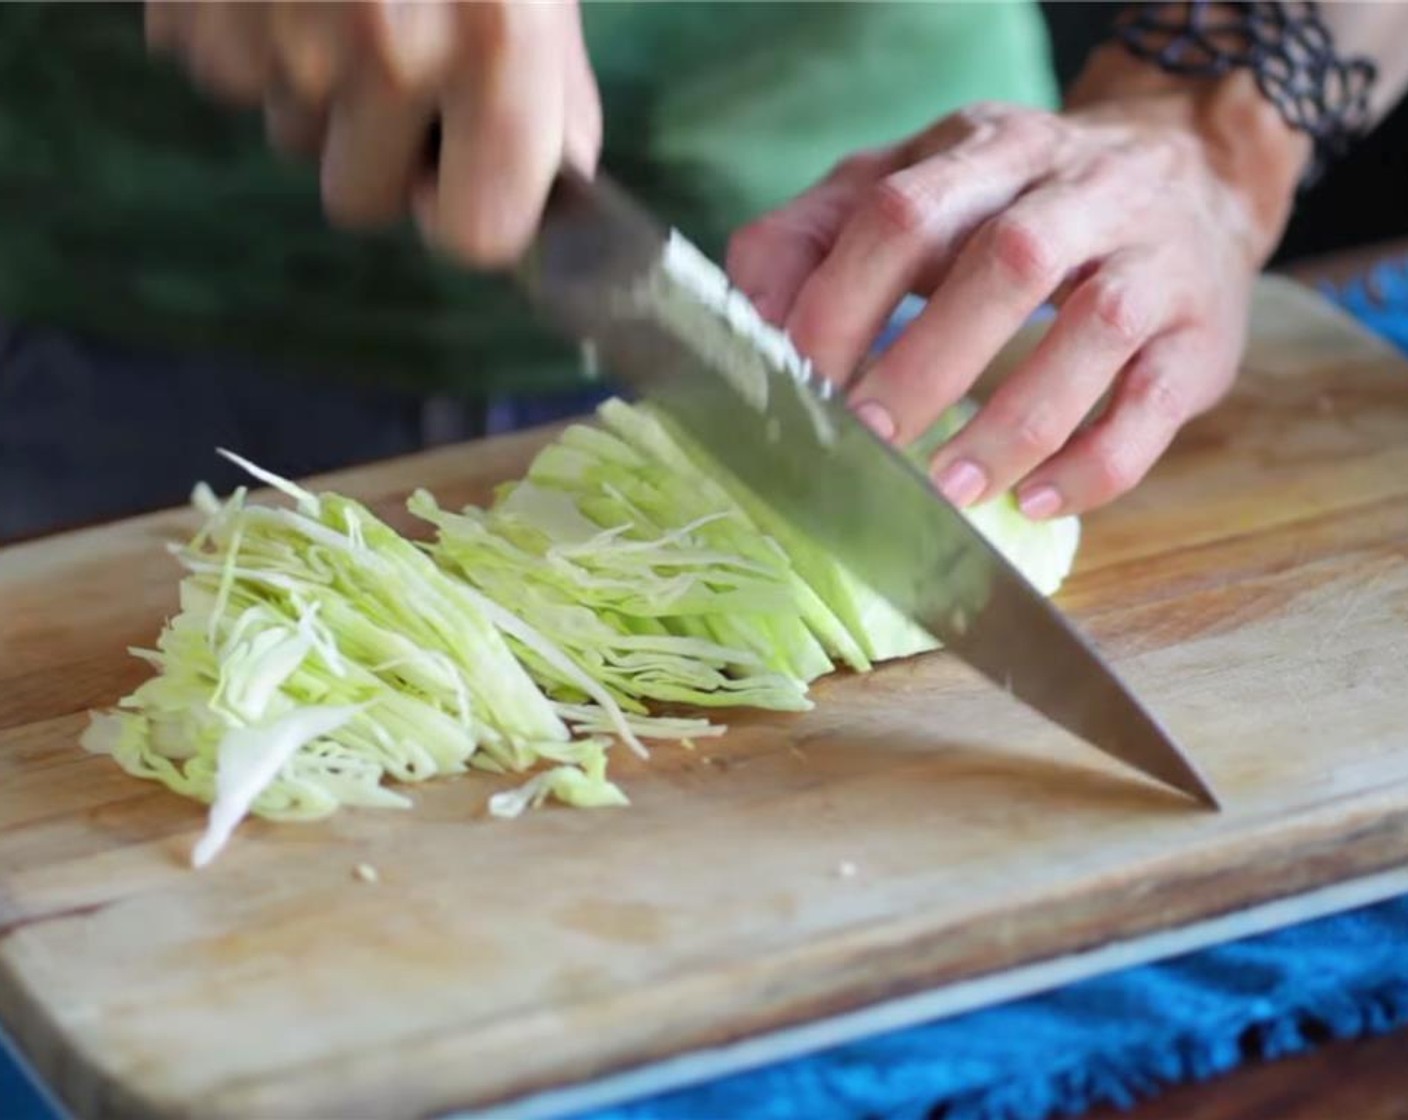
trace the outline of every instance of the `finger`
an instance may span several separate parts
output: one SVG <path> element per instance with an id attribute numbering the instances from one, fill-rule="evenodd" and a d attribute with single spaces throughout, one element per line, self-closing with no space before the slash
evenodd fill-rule
<path id="1" fill-rule="evenodd" d="M 433 101 L 396 92 L 378 75 L 352 86 L 332 105 L 322 151 L 321 180 L 323 203 L 331 221 L 354 229 L 392 222 L 408 208 L 411 189 L 421 171 L 425 137 L 435 110 Z"/>
<path id="2" fill-rule="evenodd" d="M 1106 412 L 1028 479 L 1016 494 L 1024 514 L 1035 519 L 1085 512 L 1110 501 L 1136 486 L 1167 448 L 1182 425 L 1195 414 L 1213 406 L 1231 380 L 1232 361 L 1225 362 L 1226 372 L 1217 369 L 1199 335 L 1186 330 L 1160 336 L 1148 344 L 1125 366 Z"/>
<path id="3" fill-rule="evenodd" d="M 359 10 L 365 13 L 365 26 L 385 80 L 397 91 L 404 94 L 425 94 L 439 86 L 445 79 L 455 57 L 457 28 L 452 7 L 441 0 L 380 0 L 369 8 Z"/>
<path id="4" fill-rule="evenodd" d="M 288 156 L 310 158 L 321 153 L 327 129 L 328 112 L 325 106 L 307 104 L 293 96 L 288 90 L 276 86 L 265 98 L 265 130 L 271 145 L 278 151 Z"/>
<path id="5" fill-rule="evenodd" d="M 154 53 L 166 52 L 174 49 L 181 40 L 183 24 L 192 4 L 179 0 L 148 0 L 144 9 L 144 35 L 147 48 Z"/>
<path id="6" fill-rule="evenodd" d="M 945 280 L 923 310 L 867 373 L 849 397 L 880 433 L 905 445 L 922 433 L 965 394 L 994 357 L 1073 270 L 1134 240 L 1118 202 L 1117 182 L 1050 183 L 1027 194 L 978 229 L 962 247 Z M 966 470 L 961 489 L 966 496 L 988 487 Z"/>
<path id="7" fill-rule="evenodd" d="M 1031 118 L 1017 118 L 972 132 L 956 145 L 875 182 L 842 230 L 831 252 L 804 284 L 787 319 L 788 332 L 824 375 L 845 382 L 903 296 L 922 286 L 926 271 L 932 280 L 980 222 L 1011 203 L 1035 178 L 1048 171 L 1054 151 L 1053 130 Z"/>
<path id="8" fill-rule="evenodd" d="M 198 85 L 219 97 L 240 104 L 255 105 L 259 103 L 266 83 L 272 72 L 272 49 L 266 33 L 265 5 L 253 3 L 219 3 L 202 3 L 188 30 L 188 59 L 193 78 Z"/>
<path id="9" fill-rule="evenodd" d="M 586 46 L 579 15 L 574 15 L 567 30 L 564 95 L 565 137 L 564 142 L 566 159 L 578 170 L 589 175 L 594 174 L 600 154 L 603 132 L 603 121 L 599 94 Z"/>
<path id="10" fill-rule="evenodd" d="M 750 298 L 759 314 L 769 323 L 779 326 L 785 321 L 804 282 L 830 252 L 841 229 L 865 188 L 892 168 L 898 158 L 897 150 L 863 155 L 844 162 L 825 179 L 789 203 L 738 230 L 730 240 L 725 267 L 734 285 Z"/>
<path id="11" fill-rule="evenodd" d="M 517 259 L 528 245 L 564 152 L 565 97 L 563 8 L 556 5 L 505 3 L 457 6 L 459 17 L 466 21 L 465 41 L 477 45 L 480 55 L 463 63 L 464 76 L 443 106 L 443 137 L 438 175 L 432 188 L 421 192 L 415 203 L 417 220 L 426 238 L 446 251 L 481 267 L 504 267 Z"/>
<path id="12" fill-rule="evenodd" d="M 271 5 L 267 13 L 269 42 L 275 68 L 286 88 L 303 103 L 320 107 L 329 101 L 356 47 L 358 26 L 347 4 L 310 0 L 287 0 Z"/>
<path id="13" fill-rule="evenodd" d="M 1177 309 L 1162 307 L 1159 275 L 1149 266 L 1153 256 L 1132 250 L 1114 254 L 1079 284 L 1064 302 L 1055 321 L 1031 355 L 1012 372 L 973 419 L 934 456 L 929 467 L 938 487 L 952 500 L 964 505 L 1003 493 L 1063 447 L 1128 362 L 1160 326 L 1176 318 Z"/>

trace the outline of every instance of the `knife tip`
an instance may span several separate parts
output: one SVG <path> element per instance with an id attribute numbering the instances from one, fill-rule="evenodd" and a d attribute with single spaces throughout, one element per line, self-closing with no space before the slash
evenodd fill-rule
<path id="1" fill-rule="evenodd" d="M 1211 785 L 1189 758 L 1180 750 L 1178 756 L 1179 763 L 1178 773 L 1164 776 L 1164 780 L 1207 809 L 1216 812 L 1221 812 L 1223 808 L 1221 801 Z"/>
<path id="2" fill-rule="evenodd" d="M 1219 814 L 1223 808 L 1221 801 L 1213 790 L 1205 785 L 1201 785 L 1190 793 L 1204 808 Z"/>
<path id="3" fill-rule="evenodd" d="M 1193 792 L 1193 796 L 1206 808 L 1214 812 L 1221 812 L 1223 808 L 1221 801 L 1215 792 L 1205 781 L 1199 779 L 1198 787 Z"/>

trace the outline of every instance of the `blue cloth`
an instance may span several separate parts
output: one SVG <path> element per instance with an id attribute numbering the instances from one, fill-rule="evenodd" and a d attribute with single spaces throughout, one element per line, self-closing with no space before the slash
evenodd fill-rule
<path id="1" fill-rule="evenodd" d="M 24 1069 L 18 1063 L 4 1034 L 0 1032 L 0 1116 L 8 1120 L 56 1120 L 52 1111 Z"/>
<path id="2" fill-rule="evenodd" d="M 1161 963 L 1135 968 L 968 1015 L 896 1032 L 613 1109 L 580 1115 L 577 1120 L 978 1120 L 1035 1120 L 1076 1115 L 1097 1104 L 1128 1105 L 1166 1085 L 1211 1077 L 1254 1058 L 1285 1056 L 1326 1041 L 1378 1033 L 1408 1023 L 1408 899 L 1401 899 Z M 0 1049 L 0 1115 L 9 1120 L 55 1119 Z"/>
<path id="3" fill-rule="evenodd" d="M 1408 1025 L 1408 897 L 1152 965 L 1138 967 L 963 1016 L 895 1032 L 612 1109 L 583 1114 L 577 1120 L 1037 1120 L 1078 1114 L 1100 1104 L 1128 1105 L 1167 1086 L 1214 1076 L 1255 1058 L 1278 1058 L 1330 1040 L 1368 1035 Z M 1394 264 L 1342 289 L 1324 291 L 1408 353 L 1408 264 Z M 581 413 L 604 394 L 586 393 L 527 404 L 499 401 L 490 426 L 500 430 Z M 0 1116 L 7 1120 L 55 1119 L 0 1046 Z M 915 310 L 908 305 L 882 342 Z"/>
<path id="4" fill-rule="evenodd" d="M 1340 287 L 1327 282 L 1318 286 L 1322 294 L 1338 302 L 1365 325 L 1383 336 L 1408 353 L 1408 258 L 1385 262 Z"/>
<path id="5" fill-rule="evenodd" d="M 583 1114 L 577 1120 L 710 1120 L 727 1117 L 754 1120 L 1034 1120 L 1075 1115 L 1099 1104 L 1127 1106 L 1170 1084 L 1207 1078 L 1257 1057 L 1279 1058 L 1332 1038 L 1356 1037 L 1408 1024 L 1408 898 L 1152 965 L 1139 967 L 964 1016 L 898 1031 L 622 1107 Z"/>

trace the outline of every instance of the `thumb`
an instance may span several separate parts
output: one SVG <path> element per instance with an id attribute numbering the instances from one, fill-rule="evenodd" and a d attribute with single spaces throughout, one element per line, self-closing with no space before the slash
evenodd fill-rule
<path id="1" fill-rule="evenodd" d="M 570 25 L 567 29 L 564 56 L 565 74 L 564 158 L 580 171 L 589 175 L 595 172 L 602 144 L 603 119 L 599 93 L 584 40 L 579 12 L 574 5 L 568 18 Z"/>

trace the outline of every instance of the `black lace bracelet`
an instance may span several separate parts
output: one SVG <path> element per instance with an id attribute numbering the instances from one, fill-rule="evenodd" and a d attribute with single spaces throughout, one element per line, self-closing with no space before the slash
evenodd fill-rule
<path id="1" fill-rule="evenodd" d="M 1314 155 L 1301 187 L 1309 186 L 1367 130 L 1369 97 L 1378 69 L 1368 58 L 1339 59 L 1332 36 L 1319 17 L 1318 3 L 1245 2 L 1223 3 L 1212 0 L 1193 0 L 1180 3 L 1145 3 L 1132 5 L 1115 33 L 1126 49 L 1170 72 L 1192 75 L 1220 76 L 1238 67 L 1252 70 L 1260 90 L 1292 128 L 1305 132 L 1313 139 Z"/>

